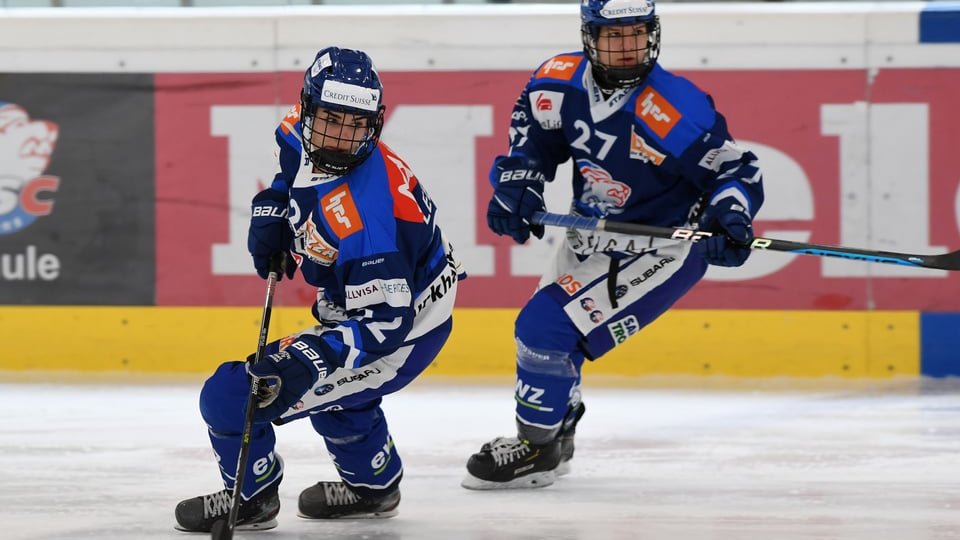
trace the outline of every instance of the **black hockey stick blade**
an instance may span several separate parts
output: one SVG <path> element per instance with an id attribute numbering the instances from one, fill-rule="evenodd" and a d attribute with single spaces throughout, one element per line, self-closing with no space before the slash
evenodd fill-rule
<path id="1" fill-rule="evenodd" d="M 752 249 L 785 252 L 818 256 L 843 258 L 853 260 L 955 271 L 960 270 L 960 250 L 944 254 L 926 255 L 901 253 L 788 241 L 769 238 L 756 237 L 748 246 Z M 531 217 L 534 224 L 644 236 L 682 241 L 696 242 L 714 235 L 711 232 L 679 227 L 675 228 L 652 226 L 633 223 L 609 221 L 602 219 L 579 216 L 537 212 Z"/>
<path id="2" fill-rule="evenodd" d="M 228 518 L 215 521 L 210 532 L 213 540 L 231 540 L 233 536 L 233 531 L 230 527 Z"/>

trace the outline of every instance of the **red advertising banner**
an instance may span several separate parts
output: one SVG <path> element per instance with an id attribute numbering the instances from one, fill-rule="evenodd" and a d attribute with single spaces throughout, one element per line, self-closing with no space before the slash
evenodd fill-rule
<path id="1" fill-rule="evenodd" d="M 887 69 L 871 74 L 861 70 L 801 70 L 698 71 L 683 73 L 711 94 L 735 136 L 759 155 L 765 174 L 767 201 L 755 224 L 759 235 L 802 241 L 916 253 L 935 253 L 960 248 L 958 187 L 960 174 L 952 154 L 960 137 L 960 109 L 954 104 L 960 69 Z M 245 252 L 249 199 L 272 178 L 273 128 L 299 95 L 300 73 L 275 74 L 160 74 L 156 76 L 157 304 L 162 305 L 255 305 L 262 302 L 263 286 Z M 505 149 L 510 112 L 529 72 L 396 72 L 384 74 L 387 121 L 383 139 L 407 159 L 440 207 L 440 218 L 470 272 L 457 303 L 463 307 L 519 307 L 535 288 L 547 249 L 542 245 L 519 248 L 486 230 L 485 210 L 490 191 L 486 178 L 491 158 Z M 678 305 L 687 308 L 960 310 L 960 274 L 799 255 L 758 253 L 742 269 L 715 269 Z M 278 303 L 290 305 L 310 304 L 315 291 L 299 282 L 280 286 Z"/>

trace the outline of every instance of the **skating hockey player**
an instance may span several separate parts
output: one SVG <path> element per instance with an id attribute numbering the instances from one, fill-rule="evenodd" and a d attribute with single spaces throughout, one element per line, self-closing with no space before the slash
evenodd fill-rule
<path id="1" fill-rule="evenodd" d="M 404 388 L 432 362 L 449 336 L 460 271 L 436 221 L 437 209 L 406 162 L 379 140 L 384 120 L 383 87 L 369 55 L 361 51 L 331 47 L 320 50 L 304 76 L 300 101 L 276 128 L 278 171 L 271 185 L 253 198 L 248 243 L 259 276 L 266 278 L 271 257 L 280 252 L 287 258 L 286 276 L 291 279 L 298 267 L 305 281 L 318 289 L 311 311 L 318 324 L 268 345 L 264 359 L 258 363 L 235 361 L 223 363 L 205 383 L 200 394 L 200 407 L 226 489 L 180 502 L 174 511 L 179 530 L 205 532 L 229 513 L 251 372 L 267 383 L 258 401 L 236 529 L 268 529 L 276 526 L 280 503 L 278 488 L 284 473 L 283 461 L 276 451 L 274 426 L 307 417 L 323 441 L 341 477 L 307 487 L 298 498 L 299 516 L 311 519 L 391 517 L 398 512 L 402 463 L 381 408 L 381 397 Z"/>
<path id="2" fill-rule="evenodd" d="M 745 245 L 753 238 L 752 221 L 764 199 L 757 157 L 734 140 L 710 96 L 682 77 L 670 73 L 657 63 L 661 30 L 653 0 L 584 0 L 580 6 L 583 50 L 555 55 L 537 68 L 513 107 L 508 154 L 495 158 L 489 178 L 495 190 L 487 210 L 488 227 L 523 244 L 531 233 L 542 238 L 543 228 L 531 222 L 533 213 L 544 210 L 544 184 L 553 180 L 558 164 L 573 160 L 573 214 L 660 226 L 696 226 L 719 234 L 695 244 L 571 229 L 532 297 L 521 310 L 516 321 L 516 437 L 494 438 L 468 459 L 464 487 L 472 489 L 530 488 L 549 485 L 568 469 L 574 450 L 575 427 L 585 411 L 580 392 L 581 369 L 585 360 L 596 360 L 658 318 L 703 277 L 708 265 L 742 266 L 750 252 Z"/>

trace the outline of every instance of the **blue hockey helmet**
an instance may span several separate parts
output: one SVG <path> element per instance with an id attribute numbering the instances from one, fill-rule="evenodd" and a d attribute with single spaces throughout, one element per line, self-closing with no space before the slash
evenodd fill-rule
<path id="1" fill-rule="evenodd" d="M 303 143 L 311 161 L 317 170 L 330 174 L 343 175 L 361 164 L 376 149 L 383 126 L 385 108 L 382 102 L 382 83 L 370 57 L 363 51 L 328 46 L 318 52 L 312 65 L 306 70 L 300 100 Z"/>
<path id="2" fill-rule="evenodd" d="M 595 77 L 604 86 L 618 88 L 635 86 L 640 84 L 656 63 L 660 48 L 660 25 L 653 0 L 581 0 L 581 32 L 584 51 L 591 63 Z M 634 31 L 625 28 L 645 24 L 645 40 L 638 40 Z M 608 29 L 609 39 L 600 40 L 602 27 L 619 27 Z M 622 27 L 626 33 L 618 33 Z"/>

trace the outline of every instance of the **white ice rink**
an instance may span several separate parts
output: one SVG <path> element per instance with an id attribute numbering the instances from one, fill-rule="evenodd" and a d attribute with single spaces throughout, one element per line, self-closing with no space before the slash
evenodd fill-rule
<path id="1" fill-rule="evenodd" d="M 955 381 L 908 381 L 836 386 L 828 390 L 740 390 L 585 389 L 587 413 L 579 427 L 573 472 L 546 489 L 518 492 L 470 492 L 459 487 L 467 456 L 488 439 L 512 432 L 512 390 L 509 381 L 497 386 L 469 387 L 419 383 L 385 400 L 385 410 L 405 466 L 400 516 L 389 520 L 314 522 L 295 517 L 297 493 L 317 480 L 336 478 L 321 442 L 304 420 L 278 429 L 278 449 L 286 462 L 279 527 L 271 531 L 237 534 L 238 538 L 342 540 L 516 540 L 755 539 L 772 540 L 859 539 L 924 540 L 960 538 L 960 385 Z M 219 479 L 196 406 L 200 382 L 160 384 L 0 384 L 0 540 L 89 539 L 180 539 L 204 537 L 174 531 L 173 509 L 178 500 L 218 489 Z"/>

